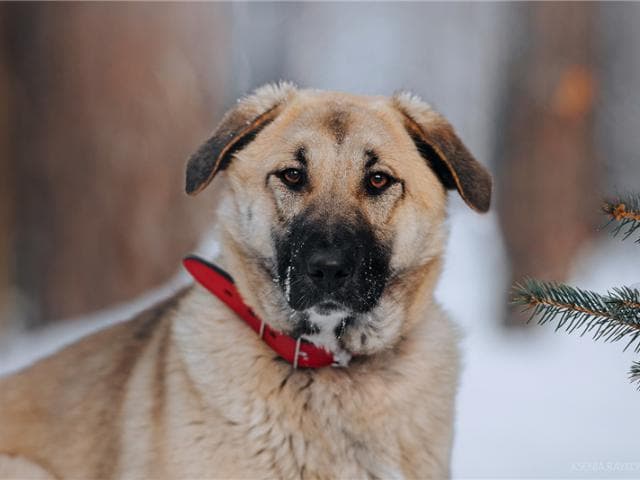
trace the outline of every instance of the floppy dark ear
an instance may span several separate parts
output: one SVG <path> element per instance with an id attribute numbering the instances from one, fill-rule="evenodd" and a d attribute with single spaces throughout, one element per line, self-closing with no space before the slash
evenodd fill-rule
<path id="1" fill-rule="evenodd" d="M 447 189 L 457 189 L 462 198 L 470 207 L 479 212 L 487 212 L 491 202 L 492 179 L 488 172 L 470 153 L 456 134 L 452 126 L 438 113 L 417 97 L 408 93 L 403 93 L 393 97 L 394 106 L 402 113 L 406 129 L 416 145 L 417 149 L 425 159 Z"/>
<path id="2" fill-rule="evenodd" d="M 227 112 L 213 134 L 189 159 L 186 172 L 186 192 L 190 195 L 195 195 L 204 189 L 212 180 L 218 172 L 225 169 L 230 162 L 234 154 L 243 148 L 255 138 L 261 130 L 274 120 L 283 108 L 284 104 L 295 91 L 295 87 L 289 83 L 281 83 L 276 85 L 272 84 L 266 85 L 258 89 L 251 95 L 240 100 L 236 106 Z"/>

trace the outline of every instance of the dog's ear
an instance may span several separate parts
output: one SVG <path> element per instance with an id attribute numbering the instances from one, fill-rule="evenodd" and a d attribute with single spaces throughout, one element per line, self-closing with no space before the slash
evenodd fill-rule
<path id="1" fill-rule="evenodd" d="M 254 139 L 260 131 L 275 119 L 282 109 L 287 100 L 295 93 L 296 87 L 292 84 L 285 82 L 277 84 L 268 84 L 258 89 L 250 96 L 240 99 L 235 107 L 227 112 L 213 134 L 189 159 L 186 172 L 186 192 L 190 195 L 195 195 L 201 191 L 210 183 L 217 173 L 227 167 L 234 154 L 243 148 Z"/>
<path id="2" fill-rule="evenodd" d="M 425 159 L 447 189 L 457 189 L 462 198 L 470 207 L 479 212 L 485 212 L 489 210 L 491 199 L 492 181 L 491 176 L 485 168 L 475 159 L 455 133 L 454 129 L 444 117 L 435 111 L 427 104 L 414 95 L 404 92 L 394 96 L 392 100 L 394 107 L 400 111 L 403 116 L 405 127 L 420 153 Z"/>

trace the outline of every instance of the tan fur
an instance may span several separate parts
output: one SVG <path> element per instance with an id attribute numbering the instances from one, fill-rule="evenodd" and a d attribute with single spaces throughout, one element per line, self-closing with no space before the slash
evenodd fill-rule
<path id="1" fill-rule="evenodd" d="M 367 322 L 349 331 L 341 341 L 356 356 L 348 367 L 297 371 L 283 361 L 220 301 L 195 285 L 128 322 L 97 333 L 11 377 L 0 380 L 0 478 L 442 478 L 448 476 L 458 361 L 456 332 L 433 299 L 433 291 L 442 266 L 446 191 L 418 152 L 406 128 L 404 115 L 390 99 L 298 90 L 289 85 L 267 88 L 244 100 L 227 117 L 239 125 L 221 124 L 229 139 L 266 111 L 278 110 L 252 142 L 236 153 L 215 188 L 228 187 L 220 214 L 223 253 L 218 262 L 233 275 L 244 299 L 255 311 L 277 329 L 287 329 L 282 293 L 258 262 L 275 256 L 270 231 L 286 227 L 287 220 L 309 205 L 317 207 L 317 215 L 348 216 L 358 209 L 375 228 L 378 236 L 393 241 L 392 267 L 395 274 L 371 316 L 377 323 L 375 330 Z M 380 159 L 378 167 L 405 181 L 374 202 L 360 191 L 364 150 L 374 150 Z M 294 152 L 304 143 L 313 188 L 308 194 L 293 196 L 267 172 L 291 166 Z M 218 173 L 209 169 L 209 158 L 199 157 L 192 185 L 197 193 Z"/>

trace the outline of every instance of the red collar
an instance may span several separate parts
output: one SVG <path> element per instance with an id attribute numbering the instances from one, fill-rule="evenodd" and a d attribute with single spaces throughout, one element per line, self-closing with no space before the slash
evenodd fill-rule
<path id="1" fill-rule="evenodd" d="M 331 353 L 304 340 L 294 338 L 274 330 L 257 316 L 244 302 L 235 286 L 232 278 L 228 273 L 216 266 L 196 256 L 190 255 L 183 260 L 183 264 L 186 269 L 195 279 L 199 283 L 223 302 L 241 318 L 281 357 L 295 367 L 320 368 L 334 364 L 334 357 Z"/>

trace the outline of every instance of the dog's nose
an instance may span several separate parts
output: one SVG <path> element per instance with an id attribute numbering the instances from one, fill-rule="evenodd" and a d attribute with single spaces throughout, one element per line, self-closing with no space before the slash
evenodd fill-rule
<path id="1" fill-rule="evenodd" d="M 353 264 L 349 259 L 347 253 L 339 249 L 327 249 L 312 253 L 307 260 L 307 275 L 317 287 L 328 293 L 336 290 L 342 286 L 352 275 L 353 271 Z"/>

